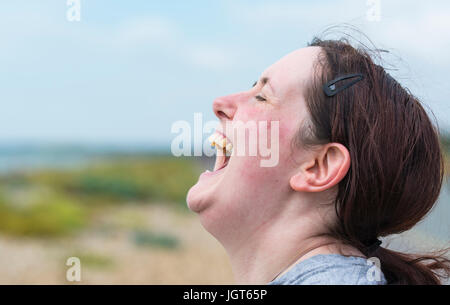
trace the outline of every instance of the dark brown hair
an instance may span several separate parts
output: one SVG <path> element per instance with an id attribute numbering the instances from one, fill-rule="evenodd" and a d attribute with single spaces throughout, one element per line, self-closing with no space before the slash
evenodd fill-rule
<path id="1" fill-rule="evenodd" d="M 346 39 L 334 40 L 323 40 L 316 38 L 308 45 L 321 47 L 322 52 L 317 61 L 316 74 L 307 88 L 305 96 L 311 122 L 301 130 L 302 145 L 314 145 L 332 142 L 338 142 L 346 146 L 351 156 L 351 165 L 348 173 L 339 184 L 335 203 L 338 222 L 332 233 L 341 240 L 355 247 L 366 255 L 374 256 L 380 259 L 382 270 L 389 284 L 439 284 L 441 276 L 448 277 L 450 270 L 450 262 L 445 256 L 445 252 L 422 255 L 406 254 L 380 247 L 372 253 L 367 253 L 368 245 L 376 238 L 402 232 L 411 228 L 429 212 L 438 198 L 443 180 L 444 166 L 438 131 L 431 121 L 418 99 L 387 73 L 384 68 L 373 61 L 369 50 L 364 47 L 354 48 Z M 362 73 L 365 79 L 331 97 L 325 95 L 322 88 L 323 84 L 339 76 L 350 73 Z"/>

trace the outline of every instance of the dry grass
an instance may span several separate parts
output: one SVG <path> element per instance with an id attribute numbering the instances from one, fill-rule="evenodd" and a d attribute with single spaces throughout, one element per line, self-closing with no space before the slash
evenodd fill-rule
<path id="1" fill-rule="evenodd" d="M 73 256 L 81 256 L 81 283 L 88 284 L 233 284 L 233 278 L 227 256 L 220 244 L 203 229 L 195 215 L 176 211 L 163 205 L 153 205 L 149 206 L 137 206 L 115 207 L 103 211 L 96 219 L 96 227 L 88 232 L 71 238 L 49 239 L 20 239 L 0 236 L 0 284 L 69 284 L 65 275 L 68 268 L 65 264 L 67 258 Z M 172 249 L 138 246 L 130 238 L 130 232 L 135 228 L 143 229 L 170 234 L 178 239 L 179 247 Z"/>

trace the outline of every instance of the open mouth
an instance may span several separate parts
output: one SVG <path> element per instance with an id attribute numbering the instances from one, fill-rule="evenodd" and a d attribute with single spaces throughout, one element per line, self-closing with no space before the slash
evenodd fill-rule
<path id="1" fill-rule="evenodd" d="M 210 140 L 212 146 L 216 148 L 216 160 L 213 172 L 216 172 L 224 168 L 228 165 L 232 151 L 233 147 L 231 141 L 224 135 L 217 131 L 209 137 L 209 142 Z"/>

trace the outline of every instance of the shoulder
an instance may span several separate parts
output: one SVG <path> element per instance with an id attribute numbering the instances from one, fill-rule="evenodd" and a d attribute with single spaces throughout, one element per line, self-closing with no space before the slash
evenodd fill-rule
<path id="1" fill-rule="evenodd" d="M 327 254 L 325 255 L 317 255 L 307 259 L 298 263 L 290 270 L 282 276 L 268 284 L 281 285 L 373 285 L 386 284 L 386 281 L 380 269 L 372 261 L 360 257 L 348 256 L 344 256 L 336 254 Z"/>

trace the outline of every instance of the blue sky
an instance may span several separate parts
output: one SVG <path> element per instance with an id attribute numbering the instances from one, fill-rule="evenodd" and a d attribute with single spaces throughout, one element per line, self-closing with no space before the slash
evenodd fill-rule
<path id="1" fill-rule="evenodd" d="M 143 1 L 81 0 L 81 22 L 68 22 L 66 18 L 67 5 L 65 0 L 17 0 L 0 3 L 0 102 L 0 142 L 103 143 L 142 144 L 169 143 L 174 136 L 170 131 L 172 123 L 177 120 L 193 121 L 194 112 L 202 112 L 205 120 L 214 119 L 211 104 L 215 97 L 249 88 L 265 68 L 289 52 L 303 46 L 329 25 L 344 22 L 352 24 L 366 33 L 379 47 L 391 50 L 394 55 L 386 59 L 399 70 L 392 73 L 429 107 L 436 115 L 442 128 L 450 129 L 450 56 L 450 3 L 446 1 L 394 1 L 380 0 L 381 18 L 379 22 L 369 21 L 366 16 L 369 7 L 365 1 L 352 0 L 332 1 Z"/>

